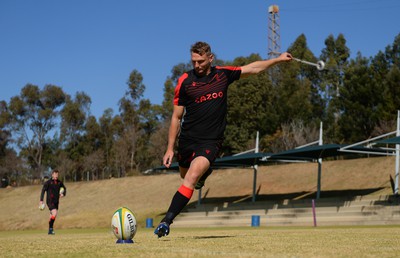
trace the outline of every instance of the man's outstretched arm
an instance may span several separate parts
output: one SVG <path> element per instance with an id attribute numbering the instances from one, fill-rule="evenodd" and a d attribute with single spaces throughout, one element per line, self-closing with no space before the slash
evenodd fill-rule
<path id="1" fill-rule="evenodd" d="M 284 53 L 283 53 L 278 57 L 266 60 L 258 61 L 256 61 L 241 67 L 242 71 L 241 74 L 241 78 L 246 77 L 253 74 L 257 74 L 265 70 L 266 70 L 274 65 L 279 63 L 282 62 L 287 62 L 292 60 L 292 55 L 286 52 Z"/>

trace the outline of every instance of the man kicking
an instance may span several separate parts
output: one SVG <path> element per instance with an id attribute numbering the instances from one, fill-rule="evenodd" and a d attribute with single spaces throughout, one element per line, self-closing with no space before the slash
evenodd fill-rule
<path id="1" fill-rule="evenodd" d="M 228 86 L 235 81 L 250 75 L 259 73 L 278 63 L 292 60 L 292 56 L 288 53 L 282 53 L 279 57 L 268 60 L 256 61 L 241 67 L 225 66 L 212 66 L 214 56 L 211 51 L 211 47 L 206 42 L 197 42 L 190 48 L 193 69 L 185 73 L 179 78 L 175 89 L 174 106 L 168 137 L 168 145 L 162 163 L 167 167 L 171 165 L 174 154 L 174 147 L 179 133 L 178 152 L 178 157 L 180 175 L 183 179 L 183 183 L 173 197 L 169 208 L 165 216 L 155 230 L 154 233 L 159 237 L 168 235 L 174 219 L 188 203 L 192 196 L 194 189 L 200 189 L 204 185 L 206 178 L 212 173 L 211 166 L 217 157 L 222 145 L 226 125 L 227 105 L 227 96 Z"/>

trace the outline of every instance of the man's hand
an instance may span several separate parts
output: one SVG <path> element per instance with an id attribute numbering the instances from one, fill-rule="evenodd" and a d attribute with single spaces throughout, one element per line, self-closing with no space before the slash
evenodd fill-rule
<path id="1" fill-rule="evenodd" d="M 163 158 L 163 165 L 167 167 L 168 168 L 169 168 L 172 162 L 174 154 L 174 151 L 172 150 L 167 150 Z"/>
<path id="2" fill-rule="evenodd" d="M 42 200 L 41 202 L 40 200 L 39 204 L 39 208 L 42 212 L 44 210 L 45 206 Z"/>
<path id="3" fill-rule="evenodd" d="M 278 56 L 279 61 L 283 61 L 281 62 L 287 61 L 291 61 L 293 58 L 291 54 L 287 52 L 283 52 L 285 53 L 281 53 L 279 57 Z"/>

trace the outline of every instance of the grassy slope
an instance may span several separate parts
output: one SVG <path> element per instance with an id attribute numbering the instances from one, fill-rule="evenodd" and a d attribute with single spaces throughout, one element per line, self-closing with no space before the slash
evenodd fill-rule
<path id="1" fill-rule="evenodd" d="M 66 183 L 68 191 L 67 197 L 61 200 L 59 214 L 56 223 L 56 228 L 104 228 L 109 227 L 113 212 L 120 206 L 126 206 L 135 212 L 140 226 L 144 226 L 146 217 L 152 217 L 157 223 L 162 213 L 166 211 L 173 195 L 182 182 L 177 174 L 170 174 L 166 175 L 142 176 L 89 182 Z M 322 191 L 337 191 L 361 189 L 372 189 L 383 188 L 377 194 L 391 194 L 389 176 L 394 177 L 394 157 L 381 157 L 375 158 L 322 162 Z M 15 188 L 0 189 L 0 230 L 33 229 L 47 229 L 48 211 L 39 211 L 38 206 L 41 185 Z M 282 198 L 286 194 L 298 193 L 296 195 L 312 193 L 316 190 L 317 168 L 317 163 L 308 163 L 304 164 L 290 164 L 259 167 L 257 182 L 260 195 L 266 198 L 278 196 Z M 206 183 L 205 192 L 208 199 L 232 197 L 242 199 L 252 195 L 253 175 L 253 169 L 216 170 Z M 191 202 L 197 202 L 197 191 L 192 198 Z"/>

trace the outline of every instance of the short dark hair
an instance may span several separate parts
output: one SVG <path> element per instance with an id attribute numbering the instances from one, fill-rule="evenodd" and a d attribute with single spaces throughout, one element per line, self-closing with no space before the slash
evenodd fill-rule
<path id="1" fill-rule="evenodd" d="M 208 43 L 199 41 L 199 42 L 194 43 L 191 47 L 190 51 L 193 53 L 195 53 L 201 55 L 205 54 L 209 55 L 212 54 L 210 45 Z"/>
<path id="2" fill-rule="evenodd" d="M 52 174 L 55 173 L 59 173 L 59 170 L 58 169 L 54 169 L 52 172 Z"/>

